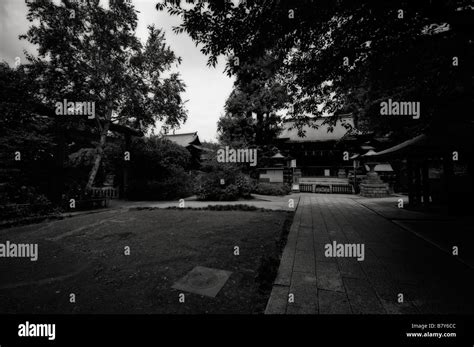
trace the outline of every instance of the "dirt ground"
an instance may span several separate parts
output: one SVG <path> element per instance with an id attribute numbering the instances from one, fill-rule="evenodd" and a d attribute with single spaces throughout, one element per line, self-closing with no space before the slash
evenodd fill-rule
<path id="1" fill-rule="evenodd" d="M 262 258 L 278 255 L 277 243 L 291 224 L 292 213 L 285 212 L 182 210 L 155 209 L 135 211 L 109 211 L 22 227 L 0 230 L 0 243 L 38 243 L 38 260 L 35 262 L 25 258 L 0 258 L 0 313 L 151 313 L 155 314 L 192 313 L 263 313 L 270 291 L 261 289 Z M 179 291 L 171 288 L 173 284 L 198 265 L 233 272 L 215 299 L 185 292 L 185 303 L 179 303 Z M 239 247 L 240 255 L 234 255 L 234 245 Z M 75 295 L 75 303 L 70 302 L 71 294 Z M 130 250 L 130 255 L 126 255 L 127 246 Z"/>

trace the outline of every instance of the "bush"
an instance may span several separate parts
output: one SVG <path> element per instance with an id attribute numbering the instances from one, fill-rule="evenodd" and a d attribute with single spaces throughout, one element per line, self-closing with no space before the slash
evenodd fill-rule
<path id="1" fill-rule="evenodd" d="M 256 185 L 254 180 L 252 180 L 249 176 L 242 174 L 238 174 L 235 180 L 235 184 L 237 187 L 239 191 L 239 195 L 243 197 L 247 198 L 251 197 L 251 193 L 253 189 L 254 190 Z"/>
<path id="2" fill-rule="evenodd" d="M 196 182 L 195 192 L 199 200 L 210 201 L 234 201 L 240 198 L 249 198 L 251 197 L 250 193 L 254 188 L 253 180 L 248 176 L 240 172 L 237 168 L 227 165 L 220 166 L 215 166 L 212 172 L 202 173 L 197 177 Z"/>
<path id="3" fill-rule="evenodd" d="M 185 172 L 189 168 L 191 156 L 188 150 L 168 140 L 155 137 L 138 139 L 133 144 L 131 181 L 128 193 L 131 200 L 170 200 L 182 198 L 192 195 L 193 189 L 191 175 Z"/>
<path id="4" fill-rule="evenodd" d="M 174 172 L 168 177 L 162 180 L 152 180 L 134 181 L 132 185 L 129 188 L 129 197 L 133 200 L 170 200 L 187 197 L 192 195 L 192 187 L 189 175 L 181 168 L 175 168 L 170 171 Z"/>
<path id="5" fill-rule="evenodd" d="M 222 211 L 263 211 L 261 212 L 268 211 L 272 212 L 274 211 L 246 204 L 226 204 L 224 205 L 210 205 L 202 207 L 186 207 L 170 206 L 165 209 L 180 210 L 201 210 Z M 160 208 L 148 207 L 137 207 L 133 210 L 149 210 L 158 209 Z"/>
<path id="6" fill-rule="evenodd" d="M 0 220 L 12 220 L 20 218 L 39 216 L 54 214 L 58 212 L 58 209 L 52 205 L 45 195 L 39 193 L 35 188 L 26 186 L 16 187 L 13 185 L 8 185 L 4 187 L 5 191 L 1 195 L 2 203 L 0 206 Z"/>
<path id="7" fill-rule="evenodd" d="M 284 184 L 276 184 L 260 182 L 256 187 L 254 191 L 254 193 L 262 195 L 268 195 L 277 196 L 286 195 L 290 193 L 292 188 L 288 185 Z"/>

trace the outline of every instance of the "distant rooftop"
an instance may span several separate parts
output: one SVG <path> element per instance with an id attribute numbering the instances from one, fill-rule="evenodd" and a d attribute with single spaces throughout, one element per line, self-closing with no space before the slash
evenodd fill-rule
<path id="1" fill-rule="evenodd" d="M 283 124 L 284 129 L 278 137 L 278 138 L 287 142 L 314 142 L 337 141 L 347 135 L 354 133 L 354 125 L 353 118 L 349 116 L 344 117 L 339 117 L 335 124 L 332 127 L 332 131 L 328 131 L 331 126 L 330 124 L 322 124 L 326 120 L 323 118 L 319 118 L 313 121 L 314 125 L 319 126 L 315 129 L 308 125 L 304 125 L 302 129 L 305 131 L 305 137 L 298 136 L 298 129 L 294 125 L 294 121 L 288 121 Z"/>
<path id="2" fill-rule="evenodd" d="M 169 134 L 163 135 L 163 137 L 168 139 L 173 142 L 181 146 L 186 147 L 187 147 L 191 145 L 198 146 L 202 145 L 197 134 L 197 132 L 191 132 L 193 133 L 173 134 Z"/>

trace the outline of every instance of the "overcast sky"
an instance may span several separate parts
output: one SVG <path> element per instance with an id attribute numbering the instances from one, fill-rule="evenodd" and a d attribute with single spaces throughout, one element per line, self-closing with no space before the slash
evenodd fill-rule
<path id="1" fill-rule="evenodd" d="M 167 42 L 175 52 L 183 61 L 178 69 L 186 85 L 186 92 L 183 96 L 187 101 L 186 106 L 188 110 L 188 121 L 175 133 L 198 131 L 201 140 L 211 140 L 215 141 L 217 120 L 223 112 L 224 103 L 231 91 L 233 80 L 223 73 L 224 67 L 224 59 L 221 59 L 215 69 L 206 67 L 207 57 L 202 54 L 191 39 L 185 34 L 176 35 L 172 31 L 172 27 L 180 22 L 180 18 L 169 16 L 167 12 L 159 12 L 154 8 L 158 0 L 131 0 L 139 12 L 138 19 L 137 35 L 144 44 L 147 36 L 147 25 L 152 24 L 165 30 Z M 0 0 L 0 61 L 5 61 L 13 65 L 17 56 L 24 60 L 23 50 L 25 49 L 29 52 L 35 52 L 35 48 L 26 41 L 17 39 L 19 35 L 26 33 L 29 23 L 26 18 L 27 7 L 24 0 Z M 104 2 L 108 0 L 100 0 Z"/>

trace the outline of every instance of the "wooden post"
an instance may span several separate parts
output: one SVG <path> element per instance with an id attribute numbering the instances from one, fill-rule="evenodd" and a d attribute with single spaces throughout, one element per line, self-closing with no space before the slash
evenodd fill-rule
<path id="1" fill-rule="evenodd" d="M 451 177 L 453 173 L 453 169 L 452 154 L 448 152 L 444 155 L 443 160 L 443 193 L 442 191 L 443 198 L 443 202 L 448 203 L 446 204 L 450 205 L 450 183 Z"/>
<path id="2" fill-rule="evenodd" d="M 424 159 L 422 163 L 422 187 L 423 201 L 425 206 L 429 206 L 430 202 L 430 192 L 429 179 L 429 175 L 428 160 Z"/>
<path id="3" fill-rule="evenodd" d="M 357 192 L 358 194 L 357 179 L 357 168 L 358 166 L 356 162 L 356 159 L 353 160 L 354 173 L 353 180 L 354 178 L 354 183 L 353 188 L 356 194 Z"/>
<path id="4" fill-rule="evenodd" d="M 415 191 L 416 201 L 418 205 L 421 201 L 421 193 L 422 189 L 421 184 L 421 166 L 419 161 L 415 162 Z"/>
<path id="5" fill-rule="evenodd" d="M 407 171 L 408 189 L 409 205 L 413 206 L 416 205 L 414 188 L 415 190 L 413 183 L 413 163 L 411 159 L 407 157 Z"/>

